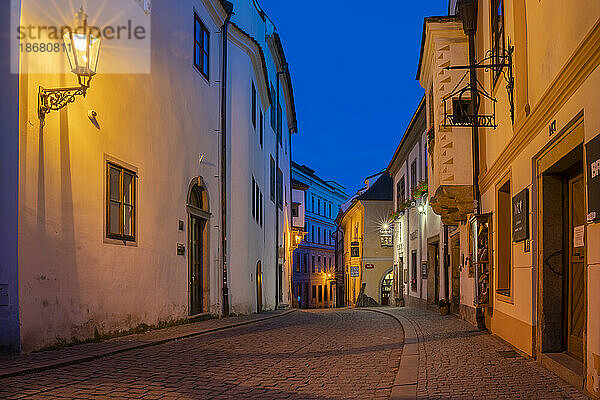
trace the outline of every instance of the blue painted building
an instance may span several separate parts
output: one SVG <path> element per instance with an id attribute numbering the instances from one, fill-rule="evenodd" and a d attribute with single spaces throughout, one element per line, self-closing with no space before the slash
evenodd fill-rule
<path id="1" fill-rule="evenodd" d="M 304 165 L 298 165 L 292 161 L 292 184 L 304 186 L 304 237 L 295 250 L 293 256 L 293 289 L 299 308 L 326 308 L 335 306 L 335 245 L 334 234 L 336 230 L 335 219 L 341 206 L 349 197 L 344 191 L 344 187 L 333 181 L 326 181 L 316 175 L 315 171 Z"/>

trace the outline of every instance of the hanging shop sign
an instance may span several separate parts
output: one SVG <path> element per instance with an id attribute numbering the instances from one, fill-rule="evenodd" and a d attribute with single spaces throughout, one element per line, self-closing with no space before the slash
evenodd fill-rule
<path id="1" fill-rule="evenodd" d="M 529 239 L 529 228 L 528 224 L 529 220 L 529 199 L 528 190 L 527 188 L 512 198 L 512 202 L 513 216 L 512 215 L 513 225 L 513 242 L 520 242 Z"/>
<path id="2" fill-rule="evenodd" d="M 360 257 L 360 253 L 359 242 L 351 242 L 351 257 Z"/>
<path id="3" fill-rule="evenodd" d="M 598 135 L 593 139 L 587 143 L 586 147 L 587 181 L 588 205 L 588 222 L 600 222 L 600 135 Z"/>
<path id="4" fill-rule="evenodd" d="M 359 267 L 357 266 L 353 267 L 350 267 L 350 276 L 353 277 L 358 277 L 360 276 L 359 271 Z"/>

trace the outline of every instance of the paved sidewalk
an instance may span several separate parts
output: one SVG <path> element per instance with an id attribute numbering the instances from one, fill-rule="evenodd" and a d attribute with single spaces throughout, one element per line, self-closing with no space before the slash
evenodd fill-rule
<path id="1" fill-rule="evenodd" d="M 280 310 L 260 314 L 218 319 L 213 319 L 154 330 L 139 334 L 123 336 L 100 342 L 95 342 L 65 347 L 59 350 L 34 353 L 26 355 L 0 356 L 0 378 L 4 378 L 14 376 L 32 373 L 68 365 L 81 363 L 131 350 L 147 347 L 211 332 L 245 325 L 285 315 L 296 310 Z"/>
<path id="2" fill-rule="evenodd" d="M 394 385 L 393 399 L 541 399 L 545 400 L 558 399 L 589 399 L 584 394 L 568 384 L 533 360 L 520 356 L 507 344 L 487 333 L 480 332 L 473 326 L 453 316 L 441 316 L 435 312 L 409 308 L 380 308 L 379 311 L 389 313 L 399 318 L 404 327 L 406 339 L 398 376 Z"/>

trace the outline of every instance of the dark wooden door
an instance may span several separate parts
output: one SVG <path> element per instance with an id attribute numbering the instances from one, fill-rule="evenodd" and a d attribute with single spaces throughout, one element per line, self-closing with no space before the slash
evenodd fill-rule
<path id="1" fill-rule="evenodd" d="M 461 264 L 460 257 L 460 240 L 459 235 L 455 235 L 451 240 L 452 272 L 451 286 L 452 288 L 450 310 L 454 315 L 459 315 L 460 311 L 460 268 Z"/>
<path id="2" fill-rule="evenodd" d="M 190 307 L 190 312 L 192 315 L 202 313 L 203 311 L 203 249 L 203 239 L 206 220 L 191 215 L 190 220 L 190 229 L 189 262 L 190 266 L 189 277 Z"/>
<path id="3" fill-rule="evenodd" d="M 569 244 L 568 269 L 567 310 L 567 352 L 581 361 L 583 357 L 583 334 L 586 321 L 585 298 L 585 234 L 586 226 L 585 203 L 585 189 L 583 175 L 579 175 L 569 180 L 569 223 L 568 240 Z"/>

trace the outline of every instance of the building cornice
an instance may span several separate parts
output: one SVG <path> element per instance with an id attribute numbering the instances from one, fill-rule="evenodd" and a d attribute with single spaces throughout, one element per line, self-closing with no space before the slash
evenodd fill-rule
<path id="1" fill-rule="evenodd" d="M 228 37 L 230 41 L 248 54 L 251 60 L 255 74 L 255 78 L 257 82 L 257 88 L 261 96 L 261 102 L 264 108 L 265 113 L 268 107 L 273 101 L 270 94 L 268 72 L 265 55 L 261 45 L 250 34 L 246 33 L 243 29 L 233 22 L 231 22 L 231 26 L 235 29 L 228 30 Z M 262 84 L 258 84 L 258 82 L 262 82 Z"/>
<path id="2" fill-rule="evenodd" d="M 272 35 L 267 37 L 267 42 L 276 65 L 278 71 L 282 71 L 282 84 L 284 91 L 284 95 L 286 103 L 286 107 L 289 132 L 293 134 L 298 132 L 295 102 L 291 77 L 282 44 L 278 33 L 274 32 Z"/>
<path id="3" fill-rule="evenodd" d="M 425 17 L 423 24 L 423 28 L 420 57 L 417 70 L 416 79 L 420 81 L 420 79 L 422 72 L 422 66 L 430 53 L 429 46 L 433 39 L 431 33 L 434 31 L 445 31 L 447 38 L 452 36 L 460 38 L 460 35 L 456 35 L 456 31 L 462 33 L 460 21 L 460 18 L 456 16 L 435 16 L 433 17 Z M 431 24 L 436 24 L 437 28 L 433 28 Z M 466 41 L 466 37 L 463 32 L 462 37 Z M 449 31 L 453 35 L 448 35 Z"/>
<path id="4" fill-rule="evenodd" d="M 206 9 L 215 23 L 216 23 L 220 26 L 223 24 L 227 16 L 227 13 L 225 9 L 221 0 L 202 0 L 202 2 L 205 6 Z"/>
<path id="5" fill-rule="evenodd" d="M 344 200 L 347 200 L 349 196 L 344 192 L 334 186 L 330 183 L 321 178 L 314 173 L 309 173 L 304 170 L 302 166 L 293 161 L 291 162 L 292 168 L 292 172 L 298 174 L 311 181 L 328 190 L 333 194 L 341 197 L 345 197 Z M 336 182 L 334 182 L 336 185 L 342 186 Z"/>
<path id="6" fill-rule="evenodd" d="M 600 63 L 600 22 L 599 20 L 581 43 L 567 62 L 554 79 L 535 106 L 532 107 L 530 115 L 516 121 L 514 127 L 514 135 L 487 172 L 480 174 L 480 185 L 483 192 L 493 186 L 513 160 L 539 135 L 550 122 L 554 116 L 569 100 L 596 68 Z"/>

